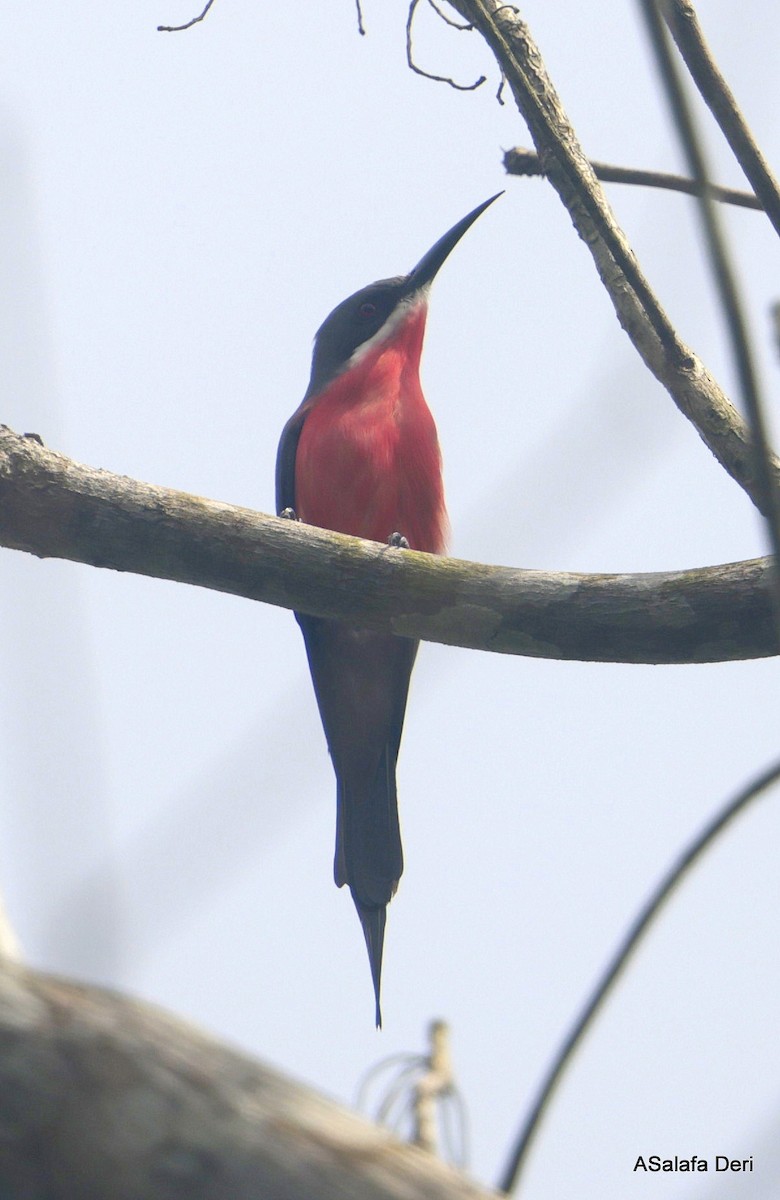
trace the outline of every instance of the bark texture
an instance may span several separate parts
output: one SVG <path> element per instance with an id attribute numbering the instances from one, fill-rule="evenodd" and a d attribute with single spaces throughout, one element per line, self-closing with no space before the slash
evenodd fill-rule
<path id="1" fill-rule="evenodd" d="M 55 557 L 202 586 L 318 616 L 341 617 L 367 628 L 469 648 L 544 658 L 635 663 L 696 663 L 770 656 L 779 651 L 771 613 L 767 559 L 669 573 L 602 575 L 545 572 L 484 565 L 394 549 L 129 479 L 80 465 L 43 447 L 37 440 L 0 427 L 0 544 L 42 557 Z"/>
<path id="2" fill-rule="evenodd" d="M 148 1005 L 102 990 L 47 977 L 10 962 L 0 972 L 0 1196 L 14 1200 L 260 1200 L 487 1200 L 490 1194 L 423 1151 L 396 1141 L 389 1133 Z"/>

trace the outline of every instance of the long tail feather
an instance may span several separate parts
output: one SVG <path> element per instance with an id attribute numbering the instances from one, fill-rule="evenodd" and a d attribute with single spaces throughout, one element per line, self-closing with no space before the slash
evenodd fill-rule
<path id="1" fill-rule="evenodd" d="M 394 894 L 403 871 L 403 857 L 398 815 L 395 779 L 395 760 L 389 761 L 387 750 L 382 755 L 373 780 L 356 792 L 339 779 L 336 848 L 334 871 L 337 886 L 349 885 L 365 936 L 375 994 L 377 1027 L 381 1027 L 380 988 L 383 948 L 387 905 Z"/>
<path id="2" fill-rule="evenodd" d="M 337 779 L 337 825 L 334 873 L 337 886 L 349 885 L 364 931 L 375 993 L 377 1026 L 381 1026 L 380 983 L 387 904 L 395 892 L 404 867 L 397 807 L 395 771 L 410 677 L 418 644 L 404 639 L 357 630 L 336 622 L 298 616 L 304 635 L 317 698 Z"/>
<path id="3" fill-rule="evenodd" d="M 375 997 L 375 1013 L 376 1027 L 381 1029 L 382 1021 L 380 998 L 381 976 L 384 937 L 386 918 L 386 907 L 363 906 L 353 891 L 353 898 L 362 926 L 366 943 L 370 965 Z"/>

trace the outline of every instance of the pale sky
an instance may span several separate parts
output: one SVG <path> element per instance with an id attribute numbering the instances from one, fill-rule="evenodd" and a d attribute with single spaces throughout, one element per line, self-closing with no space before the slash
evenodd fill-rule
<path id="1" fill-rule="evenodd" d="M 434 73 L 489 82 L 466 94 L 412 75 L 404 61 L 405 6 L 364 3 L 365 38 L 357 34 L 353 4 L 303 6 L 218 0 L 202 25 L 176 36 L 155 30 L 195 14 L 185 2 L 1 3 L 0 132 L 2 421 L 87 465 L 270 512 L 278 435 L 306 389 L 313 333 L 334 305 L 364 283 L 408 270 L 445 230 L 488 195 L 507 187 L 454 251 L 434 285 L 422 377 L 442 446 L 455 556 L 552 571 L 659 571 L 732 561 L 764 553 L 764 535 L 751 506 L 638 360 L 556 195 L 543 181 L 506 179 L 501 151 L 531 141 L 508 96 L 498 105 L 496 67 L 476 33 L 454 33 L 420 7 L 417 60 Z M 625 927 L 661 873 L 717 806 L 779 755 L 776 662 L 652 668 L 535 661 L 424 645 L 415 671 L 398 773 L 406 870 L 388 915 L 383 984 L 384 1031 L 376 1033 L 364 942 L 349 895 L 331 882 L 336 789 L 293 615 L 229 596 L 0 551 L 0 885 L 27 959 L 37 966 L 124 990 L 162 1005 L 350 1105 L 364 1073 L 385 1055 L 421 1051 L 431 1018 L 450 1022 L 455 1070 L 470 1116 L 472 1173 L 493 1185 L 545 1066 Z M 657 926 L 567 1076 L 529 1165 L 524 1198 L 733 1197 L 749 1200 L 776 1194 L 780 1062 L 777 1039 L 780 794 L 763 798 L 701 864 Z M 633 4 L 530 3 L 521 6 L 588 153 L 611 162 L 676 171 L 681 165 Z M 735 382 L 690 200 L 612 186 L 608 194 L 663 305 L 729 394 Z M 769 161 L 780 160 L 777 4 L 700 3 L 705 29 Z M 771 342 L 768 308 L 780 295 L 777 237 L 760 213 L 728 212 L 768 396 L 777 399 L 779 358 Z M 755 1172 L 719 1191 L 717 1176 L 637 1176 L 637 1154 L 754 1156 Z M 710 122 L 706 126 L 720 181 L 744 184 Z"/>

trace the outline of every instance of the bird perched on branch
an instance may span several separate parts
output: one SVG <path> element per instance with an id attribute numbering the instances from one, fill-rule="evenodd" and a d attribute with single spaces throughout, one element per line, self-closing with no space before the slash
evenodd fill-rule
<path id="1" fill-rule="evenodd" d="M 351 295 L 334 309 L 316 334 L 310 382 L 302 403 L 285 426 L 278 450 L 276 474 L 276 511 L 312 525 L 399 547 L 439 554 L 444 553 L 447 531 L 439 446 L 434 421 L 420 388 L 419 369 L 431 283 L 452 249 L 476 219 L 496 199 L 495 195 L 464 217 L 430 249 L 408 275 L 378 281 Z M 364 931 L 374 987 L 377 1026 L 381 1026 L 380 985 L 386 911 L 403 871 L 395 773 L 410 678 L 418 646 L 417 641 L 363 630 L 338 621 L 296 613 L 304 638 L 317 701 L 337 780 L 335 884 L 349 886 Z"/>

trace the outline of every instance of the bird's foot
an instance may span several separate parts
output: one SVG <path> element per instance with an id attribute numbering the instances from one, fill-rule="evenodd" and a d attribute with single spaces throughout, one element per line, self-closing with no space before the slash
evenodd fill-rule
<path id="1" fill-rule="evenodd" d="M 388 546 L 395 548 L 406 549 L 410 549 L 409 543 L 405 536 L 404 536 L 398 532 L 392 532 L 388 538 Z"/>
<path id="2" fill-rule="evenodd" d="M 278 514 L 280 518 L 295 521 L 299 521 L 297 514 L 292 507 L 286 507 Z"/>

